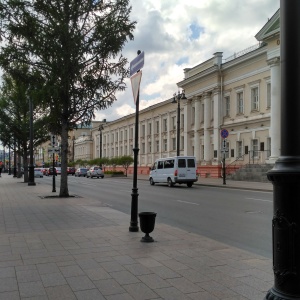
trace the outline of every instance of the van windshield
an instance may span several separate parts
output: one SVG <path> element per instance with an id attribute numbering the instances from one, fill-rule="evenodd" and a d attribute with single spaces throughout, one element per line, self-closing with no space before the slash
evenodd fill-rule
<path id="1" fill-rule="evenodd" d="M 178 159 L 178 168 L 185 168 L 186 166 L 186 160 L 184 159 Z"/>

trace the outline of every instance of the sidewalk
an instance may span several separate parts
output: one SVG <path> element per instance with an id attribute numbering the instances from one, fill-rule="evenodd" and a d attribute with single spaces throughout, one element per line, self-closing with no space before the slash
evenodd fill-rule
<path id="1" fill-rule="evenodd" d="M 81 198 L 43 198 L 51 195 L 49 188 L 39 180 L 36 186 L 29 186 L 11 175 L 3 174 L 0 180 L 0 201 L 2 209 L 0 215 L 0 300 L 29 299 L 42 300 L 47 299 L 64 300 L 71 299 L 142 300 L 146 299 L 193 300 L 244 300 L 248 299 L 255 300 L 263 299 L 267 292 L 273 285 L 272 260 L 217 242 L 200 235 L 190 233 L 161 223 L 157 220 L 154 231 L 151 235 L 155 239 L 154 243 L 141 243 L 142 232 L 128 232 L 130 216 L 107 207 L 97 199 Z"/>

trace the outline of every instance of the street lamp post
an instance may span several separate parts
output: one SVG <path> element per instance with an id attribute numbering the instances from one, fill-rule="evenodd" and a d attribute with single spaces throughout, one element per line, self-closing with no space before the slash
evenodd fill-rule
<path id="1" fill-rule="evenodd" d="M 29 171 L 28 185 L 31 186 L 35 186 L 36 184 L 34 178 L 34 173 L 33 154 L 33 112 L 32 101 L 33 100 L 29 99 L 29 104 L 30 122 L 30 137 L 29 152 L 30 156 Z"/>
<path id="2" fill-rule="evenodd" d="M 178 90 L 178 94 L 174 93 L 173 97 L 173 101 L 170 103 L 177 103 L 177 150 L 177 156 L 180 156 L 180 100 L 186 100 L 187 98 L 185 96 L 184 90 L 182 90 L 181 94 Z"/>
<path id="3" fill-rule="evenodd" d="M 300 216 L 299 212 L 300 208 L 299 203 L 300 191 L 299 187 L 300 181 L 300 140 L 297 138 L 300 133 L 300 90 L 299 85 L 300 69 L 294 66 L 299 66 L 300 62 L 300 58 L 299 54 L 300 48 L 300 20 L 299 16 L 300 8 L 300 1 L 296 0 L 280 0 L 280 49 L 281 71 L 281 154 L 275 164 L 273 169 L 267 173 L 268 179 L 273 183 L 273 216 L 272 225 L 273 257 L 274 286 L 268 292 L 264 300 L 292 300 L 300 299 L 300 242 Z"/>
<path id="4" fill-rule="evenodd" d="M 100 124 L 99 127 L 98 131 L 99 129 L 99 157 L 101 160 L 102 156 L 102 131 L 104 128 L 102 124 Z"/>

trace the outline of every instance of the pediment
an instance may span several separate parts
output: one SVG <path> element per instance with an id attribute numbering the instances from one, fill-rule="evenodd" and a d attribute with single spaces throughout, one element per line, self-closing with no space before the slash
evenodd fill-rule
<path id="1" fill-rule="evenodd" d="M 278 9 L 277 11 L 268 21 L 262 28 L 255 36 L 256 39 L 261 42 L 266 40 L 275 35 L 279 35 L 280 31 L 280 10 Z"/>

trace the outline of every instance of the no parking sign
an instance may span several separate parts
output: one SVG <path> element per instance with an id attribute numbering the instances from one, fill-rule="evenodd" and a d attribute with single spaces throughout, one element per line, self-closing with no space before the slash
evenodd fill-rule
<path id="1" fill-rule="evenodd" d="M 223 129 L 221 131 L 221 137 L 225 139 L 226 138 L 227 138 L 229 134 L 228 131 L 229 130 Z"/>

